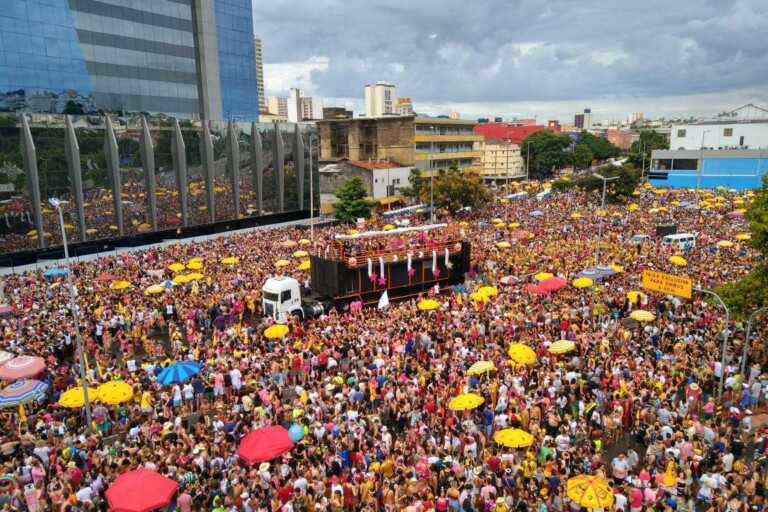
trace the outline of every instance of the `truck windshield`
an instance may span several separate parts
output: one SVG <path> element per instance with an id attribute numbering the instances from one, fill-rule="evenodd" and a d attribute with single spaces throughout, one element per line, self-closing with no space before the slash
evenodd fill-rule
<path id="1" fill-rule="evenodd" d="M 263 294 L 263 299 L 272 302 L 279 302 L 279 299 L 278 294 L 270 292 L 264 291 Z"/>

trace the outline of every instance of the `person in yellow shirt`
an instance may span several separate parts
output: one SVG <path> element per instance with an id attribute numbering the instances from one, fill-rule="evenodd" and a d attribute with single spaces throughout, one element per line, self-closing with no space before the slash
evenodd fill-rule
<path id="1" fill-rule="evenodd" d="M 140 404 L 142 412 L 147 413 L 152 412 L 154 409 L 155 400 L 152 394 L 149 390 L 145 390 L 142 394 L 141 399 L 141 404 Z"/>

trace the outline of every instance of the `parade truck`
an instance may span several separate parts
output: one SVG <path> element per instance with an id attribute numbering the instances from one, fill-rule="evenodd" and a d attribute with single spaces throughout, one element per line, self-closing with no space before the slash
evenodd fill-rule
<path id="1" fill-rule="evenodd" d="M 470 243 L 466 238 L 446 239 L 447 225 L 442 223 L 423 226 L 397 228 L 386 231 L 370 231 L 346 235 L 336 235 L 332 243 L 322 247 L 315 247 L 310 255 L 310 280 L 306 283 L 299 282 L 296 278 L 283 275 L 267 279 L 262 290 L 263 310 L 265 315 L 285 324 L 290 317 L 301 319 L 322 315 L 334 310 L 345 312 L 352 308 L 378 304 L 386 292 L 386 300 L 405 300 L 436 288 L 439 290 L 462 283 L 470 269 Z"/>

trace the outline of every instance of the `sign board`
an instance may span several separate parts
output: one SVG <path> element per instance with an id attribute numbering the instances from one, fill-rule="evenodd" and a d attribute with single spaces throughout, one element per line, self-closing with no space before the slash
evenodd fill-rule
<path id="1" fill-rule="evenodd" d="M 691 278 L 656 271 L 644 270 L 642 278 L 642 286 L 647 289 L 690 299 L 692 295 L 693 282 Z"/>

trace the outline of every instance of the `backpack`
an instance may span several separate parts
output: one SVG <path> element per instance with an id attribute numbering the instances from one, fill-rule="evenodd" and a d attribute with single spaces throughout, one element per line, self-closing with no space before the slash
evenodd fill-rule
<path id="1" fill-rule="evenodd" d="M 85 469 L 86 463 L 86 454 L 84 450 L 80 449 L 75 451 L 72 459 L 76 466 L 81 470 Z"/>

